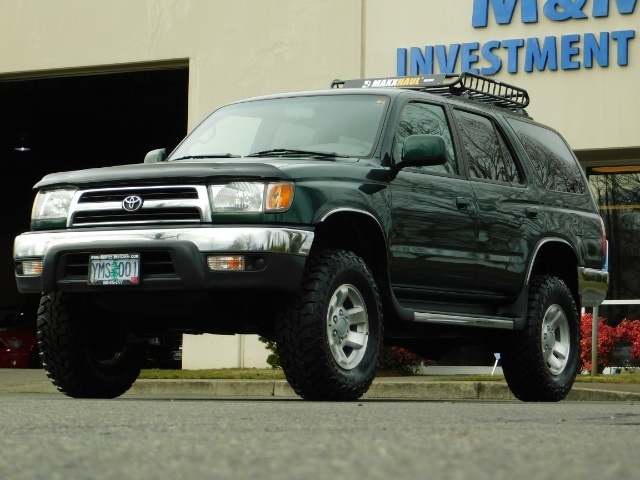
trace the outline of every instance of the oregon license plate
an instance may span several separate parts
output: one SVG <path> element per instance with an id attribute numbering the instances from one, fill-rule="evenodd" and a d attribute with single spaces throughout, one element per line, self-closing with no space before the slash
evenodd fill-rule
<path id="1" fill-rule="evenodd" d="M 130 253 L 126 254 L 110 254 L 90 255 L 88 283 L 95 285 L 130 285 L 139 283 L 140 273 L 140 255 L 136 253 Z"/>

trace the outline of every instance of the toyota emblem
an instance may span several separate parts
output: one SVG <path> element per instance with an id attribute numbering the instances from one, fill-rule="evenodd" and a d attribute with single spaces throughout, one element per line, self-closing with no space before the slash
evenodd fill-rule
<path id="1" fill-rule="evenodd" d="M 143 203 L 143 199 L 136 195 L 131 195 L 133 196 L 128 196 L 123 200 L 122 205 L 123 209 L 129 212 L 133 212 L 137 211 L 142 207 Z"/>

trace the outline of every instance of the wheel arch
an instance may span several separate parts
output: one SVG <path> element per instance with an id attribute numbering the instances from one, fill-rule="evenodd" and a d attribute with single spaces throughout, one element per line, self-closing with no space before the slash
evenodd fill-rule
<path id="1" fill-rule="evenodd" d="M 389 283 L 387 271 L 388 254 L 386 244 L 386 236 L 382 226 L 376 217 L 366 210 L 350 209 L 345 208 L 332 210 L 324 215 L 316 226 L 313 248 L 336 248 L 350 250 L 362 258 L 371 270 L 377 283 L 382 299 L 384 309 L 386 312 L 390 296 Z"/>
<path id="2" fill-rule="evenodd" d="M 571 292 L 573 299 L 579 311 L 580 309 L 580 301 L 577 270 L 578 264 L 578 257 L 573 247 L 565 240 L 557 238 L 543 240 L 537 246 L 530 265 L 526 285 L 530 284 L 532 278 L 538 275 L 550 275 L 555 276 L 563 280 Z"/>

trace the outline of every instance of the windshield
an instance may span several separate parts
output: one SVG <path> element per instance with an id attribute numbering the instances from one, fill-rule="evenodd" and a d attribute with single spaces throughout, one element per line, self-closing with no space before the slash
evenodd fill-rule
<path id="1" fill-rule="evenodd" d="M 178 146 L 169 159 L 246 156 L 270 156 L 305 155 L 321 157 L 331 156 L 366 157 L 372 154 L 388 102 L 387 97 L 374 95 L 345 95 L 292 97 L 258 100 L 228 105 L 217 110 L 206 119 Z"/>

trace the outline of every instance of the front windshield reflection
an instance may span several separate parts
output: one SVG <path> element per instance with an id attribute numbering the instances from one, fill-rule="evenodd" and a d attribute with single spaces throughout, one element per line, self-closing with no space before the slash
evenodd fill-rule
<path id="1" fill-rule="evenodd" d="M 375 95 L 323 95 L 282 98 L 250 101 L 226 106 L 215 111 L 192 132 L 172 154 L 168 161 L 186 158 L 217 156 L 243 156 L 271 150 L 293 150 L 314 152 L 352 157 L 368 157 L 373 153 L 388 101 L 386 97 Z"/>

